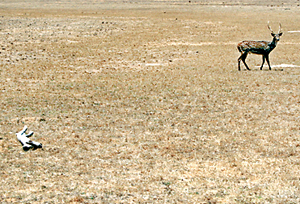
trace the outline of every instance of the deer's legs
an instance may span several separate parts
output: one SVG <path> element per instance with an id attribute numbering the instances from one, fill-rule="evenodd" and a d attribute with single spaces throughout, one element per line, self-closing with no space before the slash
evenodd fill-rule
<path id="1" fill-rule="evenodd" d="M 262 65 L 261 65 L 260 69 L 261 71 L 265 62 L 266 57 L 263 55 L 262 60 Z"/>
<path id="2" fill-rule="evenodd" d="M 269 60 L 269 55 L 265 56 L 265 57 L 269 67 L 269 70 L 271 70 L 271 68 Z"/>
<path id="3" fill-rule="evenodd" d="M 238 60 L 238 69 L 240 72 L 240 63 L 241 57 L 239 57 Z"/>
<path id="4" fill-rule="evenodd" d="M 248 54 L 249 53 L 246 52 L 242 53 L 242 54 L 238 59 L 238 69 L 240 72 L 240 61 L 242 60 L 244 64 L 248 71 L 249 70 L 250 70 L 245 61 Z"/>

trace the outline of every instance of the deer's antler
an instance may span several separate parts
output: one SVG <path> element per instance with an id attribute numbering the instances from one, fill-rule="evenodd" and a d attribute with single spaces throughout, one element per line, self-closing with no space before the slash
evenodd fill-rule
<path id="1" fill-rule="evenodd" d="M 279 29 L 278 33 L 282 33 L 281 24 L 280 22 L 279 24 Z"/>
<path id="2" fill-rule="evenodd" d="M 269 30 L 270 30 L 272 34 L 275 34 L 273 30 L 271 28 L 269 24 L 269 20 L 268 22 L 268 26 L 267 24 Z"/>

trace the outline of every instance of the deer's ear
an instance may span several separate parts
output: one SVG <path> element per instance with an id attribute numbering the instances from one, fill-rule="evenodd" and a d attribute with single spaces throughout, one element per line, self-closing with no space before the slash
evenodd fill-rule
<path id="1" fill-rule="evenodd" d="M 283 33 L 282 32 L 277 35 L 282 36 Z"/>
<path id="2" fill-rule="evenodd" d="M 273 37 L 277 34 L 272 33 L 271 34 Z"/>

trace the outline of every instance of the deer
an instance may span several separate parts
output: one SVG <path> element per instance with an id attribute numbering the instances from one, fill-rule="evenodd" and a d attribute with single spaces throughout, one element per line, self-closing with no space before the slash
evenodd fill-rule
<path id="1" fill-rule="evenodd" d="M 245 61 L 249 53 L 253 54 L 262 55 L 262 64 L 260 68 L 261 71 L 262 69 L 266 59 L 267 62 L 269 67 L 269 71 L 271 68 L 269 60 L 269 55 L 271 51 L 275 48 L 283 33 L 281 29 L 281 25 L 279 22 L 279 29 L 278 34 L 274 33 L 274 31 L 270 28 L 269 21 L 267 26 L 270 31 L 273 38 L 272 42 L 266 41 L 244 41 L 240 42 L 237 46 L 237 48 L 241 54 L 241 55 L 238 59 L 238 68 L 239 72 L 241 70 L 240 66 L 240 62 L 241 60 L 244 64 L 247 70 L 250 70 L 248 66 Z"/>

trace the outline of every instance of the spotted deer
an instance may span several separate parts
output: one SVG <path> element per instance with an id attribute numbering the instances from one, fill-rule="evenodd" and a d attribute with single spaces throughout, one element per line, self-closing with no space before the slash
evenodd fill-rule
<path id="1" fill-rule="evenodd" d="M 250 70 L 245 61 L 249 53 L 260 55 L 262 55 L 262 64 L 260 68 L 260 70 L 262 70 L 265 60 L 267 61 L 269 67 L 269 71 L 271 68 L 269 60 L 269 55 L 272 50 L 276 47 L 277 43 L 282 35 L 283 34 L 281 30 L 281 24 L 279 24 L 279 29 L 278 34 L 274 33 L 274 32 L 269 25 L 269 21 L 268 23 L 268 28 L 271 32 L 271 34 L 273 38 L 272 42 L 266 41 L 243 41 L 238 44 L 237 47 L 241 55 L 238 59 L 238 69 L 240 72 L 240 61 L 242 60 L 247 70 Z"/>

